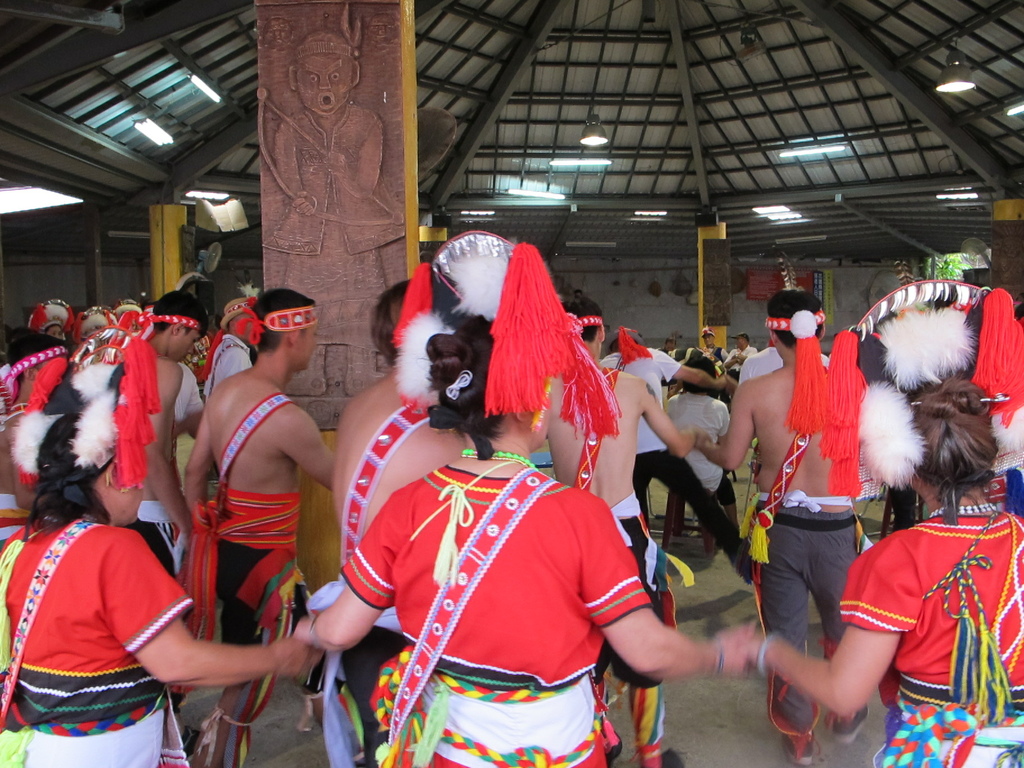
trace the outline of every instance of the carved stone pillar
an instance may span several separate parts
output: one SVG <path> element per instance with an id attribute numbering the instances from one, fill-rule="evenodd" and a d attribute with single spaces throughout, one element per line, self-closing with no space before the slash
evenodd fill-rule
<path id="1" fill-rule="evenodd" d="M 265 288 L 288 287 L 314 297 L 319 307 L 319 345 L 309 370 L 293 381 L 289 394 L 308 410 L 322 430 L 334 428 L 344 400 L 367 386 L 377 376 L 377 359 L 369 337 L 369 319 L 376 297 L 384 288 L 406 277 L 410 244 L 415 257 L 416 235 L 408 237 L 408 195 L 415 201 L 415 75 L 412 0 L 362 0 L 358 2 L 309 2 L 305 0 L 257 0 L 259 75 L 259 123 Z"/>
<path id="2" fill-rule="evenodd" d="M 993 220 L 991 250 L 991 279 L 992 287 L 1001 287 L 1007 290 L 1015 300 L 1020 300 L 1024 289 L 1024 199 L 995 201 L 993 208 Z"/>

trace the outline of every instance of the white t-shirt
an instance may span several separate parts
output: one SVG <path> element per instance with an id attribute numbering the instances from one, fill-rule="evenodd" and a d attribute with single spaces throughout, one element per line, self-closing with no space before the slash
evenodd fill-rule
<path id="1" fill-rule="evenodd" d="M 736 355 L 744 355 L 746 359 L 748 359 L 757 353 L 757 349 L 750 345 L 745 349 L 741 351 L 738 347 L 733 349 L 726 355 L 725 360 L 727 361 L 732 357 Z M 735 362 L 729 366 L 729 370 L 740 366 L 738 363 Z"/>
<path id="2" fill-rule="evenodd" d="M 775 347 L 768 347 L 747 359 L 741 368 L 739 382 L 741 384 L 749 379 L 770 373 L 781 368 L 783 364 L 781 357 Z M 829 364 L 829 357 L 823 353 L 821 356 L 823 365 L 827 368 Z"/>
<path id="3" fill-rule="evenodd" d="M 662 404 L 661 386 L 663 380 L 671 380 L 681 368 L 680 363 L 661 350 L 651 348 L 652 358 L 641 358 L 625 366 L 624 371 L 645 380 L 653 392 L 658 403 Z M 640 419 L 638 430 L 637 453 L 666 450 L 667 446 L 655 435 L 644 419 Z M 602 360 L 600 366 L 608 368 L 617 368 L 621 360 L 620 353 L 613 353 Z"/>
<path id="4" fill-rule="evenodd" d="M 181 423 L 189 416 L 203 409 L 203 402 L 199 390 L 197 379 L 189 367 L 179 362 L 183 372 L 182 382 L 175 403 L 175 423 Z"/>
<path id="5" fill-rule="evenodd" d="M 678 428 L 693 426 L 704 429 L 713 439 L 718 439 L 728 430 L 730 419 L 728 407 L 721 401 L 706 395 L 682 392 L 669 399 L 667 406 L 667 413 Z M 709 490 L 718 490 L 724 470 L 711 462 L 699 451 L 691 450 L 685 458 L 705 488 Z"/>
<path id="6" fill-rule="evenodd" d="M 252 364 L 247 346 L 239 339 L 231 334 L 225 334 L 217 350 L 212 363 L 211 371 L 205 386 L 205 392 L 207 399 L 212 394 L 216 385 L 232 375 L 251 368 Z"/>

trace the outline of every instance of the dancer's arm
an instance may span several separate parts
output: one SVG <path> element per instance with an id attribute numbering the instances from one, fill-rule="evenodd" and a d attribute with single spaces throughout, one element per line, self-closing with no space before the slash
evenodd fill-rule
<path id="1" fill-rule="evenodd" d="M 239 646 L 205 642 L 194 639 L 180 619 L 176 619 L 134 654 L 145 669 L 162 683 L 216 687 L 238 684 L 270 675 L 296 676 L 314 664 L 317 653 L 310 650 L 308 646 L 293 638 L 285 638 L 267 646 L 257 645 Z"/>
<path id="2" fill-rule="evenodd" d="M 641 674 L 661 680 L 667 680 L 720 673 L 735 675 L 744 674 L 749 667 L 748 647 L 756 641 L 756 627 L 752 624 L 732 628 L 721 633 L 713 641 L 697 641 L 663 624 L 651 610 L 643 609 L 629 614 L 608 626 L 602 627 L 602 632 L 613 648 L 632 668 Z"/>
<path id="3" fill-rule="evenodd" d="M 369 632 L 382 611 L 369 605 L 356 596 L 351 589 L 345 589 L 333 604 L 313 619 L 305 618 L 298 623 L 293 636 L 310 645 L 330 651 L 345 650 L 355 645 Z"/>
<path id="4" fill-rule="evenodd" d="M 832 659 L 827 661 L 809 658 L 784 641 L 769 637 L 763 656 L 765 664 L 797 688 L 841 717 L 849 717 L 864 707 L 875 693 L 880 682 L 894 659 L 901 637 L 900 632 L 872 631 L 849 625 Z"/>

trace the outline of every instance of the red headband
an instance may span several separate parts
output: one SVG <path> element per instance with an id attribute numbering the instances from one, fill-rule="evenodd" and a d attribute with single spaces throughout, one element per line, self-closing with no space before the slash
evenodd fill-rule
<path id="1" fill-rule="evenodd" d="M 295 331 L 314 325 L 317 319 L 315 306 L 311 305 L 306 307 L 280 310 L 268 313 L 262 322 L 268 330 L 277 331 Z"/>
<path id="2" fill-rule="evenodd" d="M 142 339 L 149 339 L 153 333 L 153 326 L 157 323 L 166 323 L 172 325 L 181 324 L 193 330 L 199 330 L 200 326 L 198 321 L 189 317 L 174 315 L 157 315 L 148 310 L 138 317 L 139 324 L 142 328 Z"/>
<path id="3" fill-rule="evenodd" d="M 250 345 L 257 346 L 260 342 L 265 330 L 280 332 L 296 331 L 304 328 L 313 326 L 317 321 L 316 308 L 312 305 L 305 307 L 280 310 L 268 313 L 262 321 L 250 307 L 242 309 L 238 327 L 239 333 L 246 337 Z"/>
<path id="4" fill-rule="evenodd" d="M 68 349 L 63 346 L 54 346 L 24 358 L 13 365 L 4 378 L 4 383 L 10 395 L 12 402 L 17 399 L 19 388 L 18 377 L 27 370 L 57 357 L 63 357 L 68 355 Z"/>
<path id="5" fill-rule="evenodd" d="M 767 318 L 765 324 L 766 328 L 777 331 L 792 331 L 797 338 L 802 338 L 807 337 L 799 335 L 798 331 L 810 330 L 809 335 L 815 335 L 816 327 L 824 324 L 826 317 L 822 310 L 812 314 L 807 310 L 801 310 L 793 314 L 793 318 Z M 808 317 L 814 319 L 814 327 L 810 328 L 810 321 Z M 796 322 L 796 332 L 794 332 L 794 319 Z M 801 326 L 807 326 L 803 329 Z"/>
<path id="6" fill-rule="evenodd" d="M 584 316 L 577 319 L 583 327 L 599 327 L 605 325 L 602 316 Z"/>

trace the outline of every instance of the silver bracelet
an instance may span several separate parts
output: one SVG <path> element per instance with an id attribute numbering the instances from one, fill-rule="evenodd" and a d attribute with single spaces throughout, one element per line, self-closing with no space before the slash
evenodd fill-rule
<path id="1" fill-rule="evenodd" d="M 723 673 L 725 666 L 725 654 L 724 647 L 721 640 L 716 639 L 714 642 L 717 652 L 717 663 L 715 673 L 719 675 Z"/>
<path id="2" fill-rule="evenodd" d="M 313 647 L 321 650 L 325 650 L 325 647 L 317 635 L 315 629 L 315 625 L 319 617 L 319 614 L 315 614 L 312 618 L 308 629 L 310 641 Z"/>
<path id="3" fill-rule="evenodd" d="M 778 639 L 774 633 L 769 633 L 763 640 L 758 652 L 756 660 L 756 667 L 759 673 L 763 676 L 767 676 L 766 664 L 765 661 L 766 653 L 770 644 Z"/>

